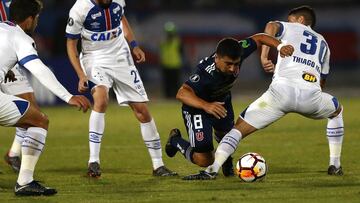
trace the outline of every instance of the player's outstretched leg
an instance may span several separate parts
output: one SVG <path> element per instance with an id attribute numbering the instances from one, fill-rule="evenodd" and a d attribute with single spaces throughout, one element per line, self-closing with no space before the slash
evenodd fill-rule
<path id="1" fill-rule="evenodd" d="M 227 177 L 235 176 L 233 164 L 233 160 L 232 156 L 229 156 L 222 166 L 222 171 L 224 176 Z M 225 135 L 220 135 L 223 133 L 215 132 L 215 139 L 219 144 L 221 141 L 224 136 Z"/>
<path id="2" fill-rule="evenodd" d="M 18 173 L 20 169 L 21 163 L 21 157 L 20 159 L 21 151 L 21 146 L 27 131 L 27 130 L 23 128 L 17 127 L 16 130 L 15 137 L 12 145 L 9 151 L 5 154 L 4 159 L 7 164 L 14 170 L 14 172 Z"/>
<path id="3" fill-rule="evenodd" d="M 177 173 L 172 171 L 165 167 L 162 158 L 162 151 L 160 137 L 156 127 L 154 119 L 151 116 L 146 103 L 138 102 L 129 104 L 133 111 L 140 124 L 141 135 L 150 155 L 153 167 L 153 173 L 152 171 L 153 176 L 177 176 Z"/>
<path id="4" fill-rule="evenodd" d="M 334 175 L 339 176 L 343 175 L 343 172 L 340 161 L 342 145 L 344 133 L 344 124 L 342 115 L 343 111 L 343 107 L 341 107 L 341 109 L 338 115 L 332 118 L 328 118 L 327 129 L 327 136 L 329 144 L 330 158 L 328 172 L 329 175 Z"/>
<path id="5" fill-rule="evenodd" d="M 89 143 L 90 155 L 88 163 L 88 171 L 87 173 L 89 177 L 99 178 L 101 176 L 100 161 L 100 155 L 101 143 L 105 127 L 105 113 L 100 113 L 93 110 L 91 113 L 89 121 Z"/>

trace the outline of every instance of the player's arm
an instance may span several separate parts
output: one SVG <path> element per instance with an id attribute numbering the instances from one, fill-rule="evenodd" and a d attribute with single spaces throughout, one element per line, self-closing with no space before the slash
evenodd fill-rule
<path id="1" fill-rule="evenodd" d="M 227 112 L 225 108 L 223 107 L 224 103 L 225 102 L 212 102 L 210 103 L 202 99 L 196 95 L 194 91 L 189 85 L 185 84 L 183 84 L 178 91 L 176 98 L 183 103 L 189 106 L 199 109 L 201 109 L 210 114 L 214 116 L 218 119 L 226 117 Z"/>
<path id="2" fill-rule="evenodd" d="M 24 66 L 27 69 L 46 87 L 53 93 L 64 101 L 83 110 L 83 112 L 85 112 L 89 109 L 91 105 L 89 101 L 86 97 L 77 95 L 73 95 L 68 92 L 60 83 L 56 78 L 54 74 L 49 70 L 47 66 L 44 65 L 40 59 L 37 58 L 20 65 Z"/>
<path id="3" fill-rule="evenodd" d="M 294 47 L 291 45 L 286 45 L 282 43 L 281 42 L 281 41 L 270 35 L 265 33 L 259 33 L 252 36 L 251 37 L 256 43 L 258 48 L 259 47 L 262 45 L 266 45 L 272 47 L 277 48 L 280 53 L 281 58 L 282 57 L 291 56 L 294 50 Z"/>
<path id="4" fill-rule="evenodd" d="M 268 59 L 269 51 L 270 51 L 270 47 L 266 45 L 262 45 L 261 54 L 260 58 L 261 60 L 262 65 L 266 73 L 267 72 L 273 72 L 275 66 L 272 61 Z M 274 37 L 279 31 L 280 30 L 280 26 L 279 23 L 273 21 L 269 21 L 271 22 L 268 22 L 265 28 L 264 32 L 269 35 Z"/>
<path id="5" fill-rule="evenodd" d="M 328 47 L 329 46 L 325 46 L 327 47 L 326 52 L 324 59 L 324 61 L 322 65 L 321 74 L 320 82 L 320 86 L 323 90 L 325 88 L 326 80 L 327 77 L 329 73 L 330 69 L 330 51 Z"/>
<path id="6" fill-rule="evenodd" d="M 122 22 L 125 39 L 126 39 L 133 53 L 136 58 L 136 62 L 138 63 L 142 63 L 145 62 L 145 54 L 142 50 L 138 45 L 135 39 L 135 36 L 124 14 L 122 17 L 121 23 Z"/>
<path id="7" fill-rule="evenodd" d="M 78 39 L 67 38 L 67 44 L 66 42 L 67 49 L 67 53 L 70 61 L 79 79 L 78 90 L 81 93 L 83 93 L 87 91 L 88 87 L 87 81 L 88 81 L 87 77 L 81 67 L 80 61 L 79 58 L 79 54 L 77 49 Z"/>

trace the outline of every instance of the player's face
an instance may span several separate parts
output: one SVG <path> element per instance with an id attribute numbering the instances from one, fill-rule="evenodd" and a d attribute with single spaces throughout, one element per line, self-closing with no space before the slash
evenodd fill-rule
<path id="1" fill-rule="evenodd" d="M 98 2 L 99 6 L 105 9 L 109 7 L 112 2 L 112 0 L 98 0 Z"/>
<path id="2" fill-rule="evenodd" d="M 237 74 L 238 73 L 241 59 L 239 58 L 234 60 L 226 56 L 220 57 L 222 56 L 216 56 L 215 60 L 216 66 L 220 71 L 224 73 L 229 75 L 233 74 Z"/>
<path id="3" fill-rule="evenodd" d="M 31 20 L 27 29 L 27 30 L 24 31 L 28 33 L 32 33 L 34 32 L 36 27 L 37 27 L 39 16 L 39 14 L 34 17 L 30 17 L 31 19 Z"/>

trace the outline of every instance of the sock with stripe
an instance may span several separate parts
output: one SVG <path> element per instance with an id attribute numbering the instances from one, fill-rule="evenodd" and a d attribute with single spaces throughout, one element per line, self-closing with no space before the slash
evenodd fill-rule
<path id="1" fill-rule="evenodd" d="M 176 147 L 181 154 L 189 161 L 193 163 L 194 163 L 193 160 L 192 156 L 194 152 L 193 147 L 191 147 L 189 142 L 181 137 L 172 137 L 170 141 L 170 144 L 174 147 Z"/>
<path id="2" fill-rule="evenodd" d="M 20 185 L 25 185 L 33 181 L 33 176 L 35 168 L 35 167 L 45 145 L 46 136 L 47 134 L 47 130 L 37 127 L 31 127 L 27 129 L 27 133 L 22 144 L 22 155 L 21 166 L 17 182 Z"/>
<path id="3" fill-rule="evenodd" d="M 146 123 L 140 123 L 140 126 L 142 137 L 150 155 L 152 162 L 153 168 L 154 170 L 164 165 L 162 158 L 162 153 L 161 146 L 160 137 L 155 124 L 153 118 L 150 122 Z"/>
<path id="4" fill-rule="evenodd" d="M 89 123 L 89 144 L 90 152 L 89 163 L 94 162 L 100 163 L 100 154 L 101 142 L 105 127 L 105 113 L 101 113 L 94 111 L 92 111 L 90 116 Z"/>
<path id="5" fill-rule="evenodd" d="M 342 115 L 343 111 L 343 106 L 342 109 L 340 113 L 336 117 L 329 119 L 328 118 L 327 129 L 327 136 L 329 145 L 330 157 L 329 165 L 333 165 L 337 168 L 341 167 L 340 159 L 341 155 L 342 145 L 344 133 L 344 124 Z"/>
<path id="6" fill-rule="evenodd" d="M 219 144 L 215 153 L 215 158 L 214 163 L 207 168 L 206 172 L 212 173 L 210 172 L 218 172 L 220 168 L 229 156 L 233 153 L 234 153 L 242 137 L 242 135 L 240 131 L 234 128 L 226 134 Z"/>
<path id="7" fill-rule="evenodd" d="M 11 157 L 20 157 L 21 153 L 21 146 L 25 136 L 26 136 L 27 130 L 23 128 L 17 127 L 16 126 L 16 131 L 14 140 L 8 154 L 10 158 Z"/>

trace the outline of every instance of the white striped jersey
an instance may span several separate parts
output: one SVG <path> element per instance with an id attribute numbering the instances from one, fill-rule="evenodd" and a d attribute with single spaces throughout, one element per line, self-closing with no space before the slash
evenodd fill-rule
<path id="1" fill-rule="evenodd" d="M 104 9 L 95 3 L 94 0 L 77 0 L 70 11 L 68 22 L 66 29 L 66 38 L 81 39 L 82 51 L 82 60 L 87 60 L 88 63 L 95 63 L 98 65 L 103 65 L 107 67 L 114 66 L 120 61 L 127 60 L 131 55 L 129 52 L 129 48 L 123 33 L 121 20 L 124 14 L 125 0 L 113 0 L 109 8 Z"/>
<path id="2" fill-rule="evenodd" d="M 275 70 L 273 81 L 284 79 L 291 80 L 293 84 L 303 87 L 314 88 L 320 88 L 320 77 L 325 79 L 329 72 L 329 65 L 330 51 L 328 45 L 323 36 L 311 29 L 311 27 L 299 23 L 277 22 L 280 26 L 279 32 L 276 35 L 283 43 L 292 45 L 294 48 L 294 52 L 292 56 L 283 58 L 281 58 L 279 54 Z"/>
<path id="3" fill-rule="evenodd" d="M 0 84 L 4 80 L 6 73 L 11 69 L 18 63 L 23 66 L 27 62 L 38 58 L 38 55 L 35 46 L 34 40 L 23 31 L 19 26 L 7 21 L 5 22 L 0 22 L 0 38 L 2 41 L 0 44 Z"/>

